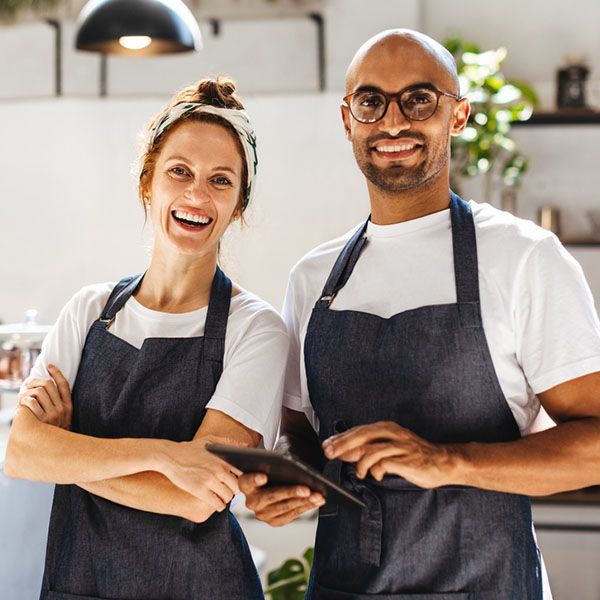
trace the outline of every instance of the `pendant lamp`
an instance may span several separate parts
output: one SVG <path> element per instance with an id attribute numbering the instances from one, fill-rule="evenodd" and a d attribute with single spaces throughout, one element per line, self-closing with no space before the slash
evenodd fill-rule
<path id="1" fill-rule="evenodd" d="M 103 53 L 130 56 L 146 56 L 199 50 L 202 46 L 200 30 L 197 22 L 191 12 L 181 0 L 90 0 L 84 7 L 78 17 L 76 43 L 76 49 Z"/>

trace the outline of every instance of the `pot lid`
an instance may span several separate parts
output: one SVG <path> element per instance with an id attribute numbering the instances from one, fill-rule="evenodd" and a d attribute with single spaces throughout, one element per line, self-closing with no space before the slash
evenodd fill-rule
<path id="1" fill-rule="evenodd" d="M 38 310 L 28 310 L 25 314 L 24 322 L 0 325 L 0 341 L 9 341 L 18 346 L 22 344 L 27 345 L 42 341 L 50 329 L 51 325 L 44 324 L 37 322 Z"/>

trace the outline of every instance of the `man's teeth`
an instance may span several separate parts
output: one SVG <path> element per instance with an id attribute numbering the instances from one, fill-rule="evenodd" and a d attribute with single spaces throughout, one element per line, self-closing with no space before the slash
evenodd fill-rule
<path id="1" fill-rule="evenodd" d="M 208 216 L 195 215 L 188 212 L 176 210 L 173 214 L 178 219 L 197 224 L 208 224 L 211 220 Z"/>
<path id="2" fill-rule="evenodd" d="M 376 146 L 376 150 L 380 152 L 398 152 L 410 150 L 417 147 L 415 143 L 411 145 L 407 145 L 385 146 Z"/>

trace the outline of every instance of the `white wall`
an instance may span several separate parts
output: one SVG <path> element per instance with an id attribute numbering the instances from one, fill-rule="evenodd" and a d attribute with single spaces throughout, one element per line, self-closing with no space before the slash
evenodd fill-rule
<path id="1" fill-rule="evenodd" d="M 148 245 L 149 231 L 142 235 L 142 212 L 137 203 L 135 185 L 130 166 L 136 156 L 138 133 L 149 116 L 161 108 L 160 100 L 99 100 L 64 99 L 0 104 L 0 116 L 5 140 L 11 140 L 1 153 L 0 202 L 0 243 L 4 259 L 0 265 L 0 318 L 7 323 L 19 319 L 27 307 L 37 307 L 47 319 L 53 319 L 66 299 L 83 284 L 117 278 L 143 269 L 147 259 L 144 244 Z M 248 215 L 249 226 L 243 231 L 234 233 L 225 245 L 226 262 L 239 281 L 277 306 L 281 305 L 289 268 L 304 253 L 317 243 L 342 233 L 368 213 L 364 186 L 339 122 L 337 95 L 308 95 L 253 97 L 246 102 L 258 132 L 261 165 L 257 202 Z"/>

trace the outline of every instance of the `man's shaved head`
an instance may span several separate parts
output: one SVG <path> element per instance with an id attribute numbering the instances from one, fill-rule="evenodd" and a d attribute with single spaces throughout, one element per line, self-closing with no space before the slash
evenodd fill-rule
<path id="1" fill-rule="evenodd" d="M 407 74 L 412 74 L 415 70 L 413 64 L 417 62 L 423 65 L 421 78 L 415 71 L 417 82 L 428 80 L 450 93 L 459 94 L 459 82 L 455 62 L 452 54 L 437 41 L 422 33 L 407 29 L 390 29 L 382 32 L 371 38 L 360 47 L 351 62 L 346 73 L 346 94 L 350 94 L 360 85 L 371 82 L 365 80 L 369 73 L 373 64 L 384 62 L 395 65 L 400 77 L 406 69 Z"/>

